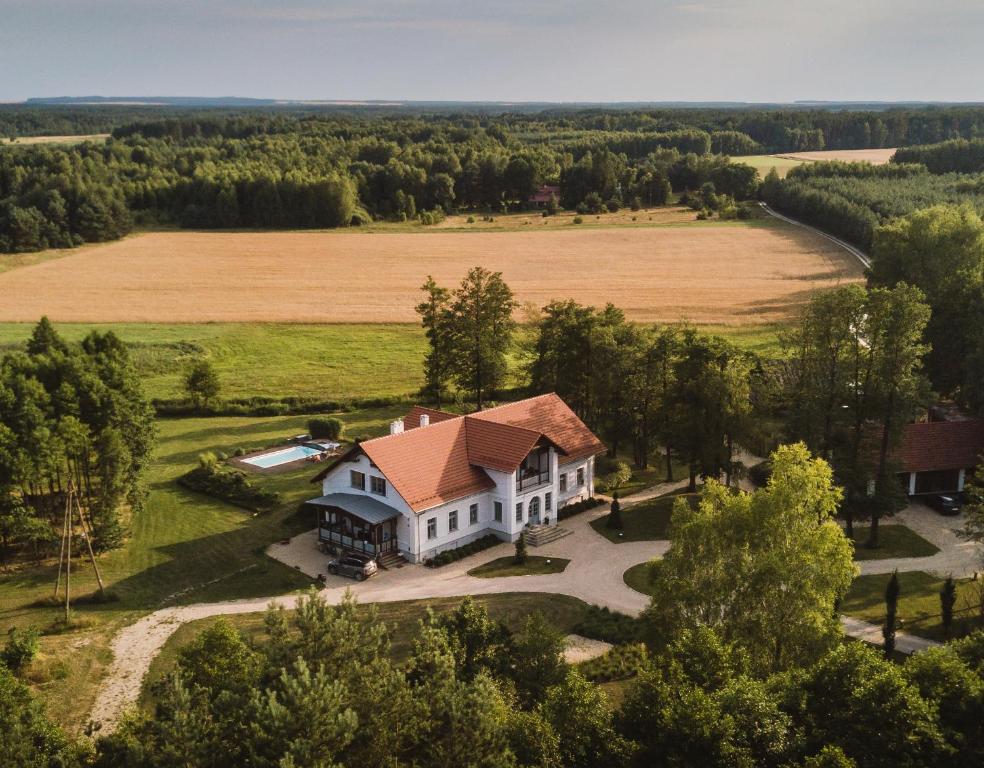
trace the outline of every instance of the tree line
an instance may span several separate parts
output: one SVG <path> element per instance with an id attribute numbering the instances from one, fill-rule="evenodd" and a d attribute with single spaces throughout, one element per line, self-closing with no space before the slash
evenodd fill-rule
<path id="1" fill-rule="evenodd" d="M 916 163 L 924 165 L 933 173 L 977 173 L 984 172 L 984 139 L 976 138 L 972 139 L 955 139 L 935 144 L 900 147 L 892 158 L 892 163 Z"/>
<path id="2" fill-rule="evenodd" d="M 4 564 L 13 553 L 25 548 L 39 558 L 45 555 L 64 512 L 69 485 L 80 495 L 93 523 L 93 546 L 103 550 L 121 545 L 125 532 L 123 509 L 138 510 L 143 500 L 142 474 L 154 442 L 153 412 L 143 393 L 125 346 L 113 333 L 90 332 L 78 345 L 68 345 L 44 318 L 35 328 L 24 351 L 9 352 L 0 359 L 0 559 Z"/>

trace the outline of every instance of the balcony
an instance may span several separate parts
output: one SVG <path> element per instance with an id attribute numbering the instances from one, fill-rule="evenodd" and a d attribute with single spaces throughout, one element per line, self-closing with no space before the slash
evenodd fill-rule
<path id="1" fill-rule="evenodd" d="M 540 471 L 520 469 L 517 474 L 516 483 L 516 489 L 517 493 L 521 493 L 530 489 L 546 484 L 550 483 L 550 475 L 549 470 Z"/>

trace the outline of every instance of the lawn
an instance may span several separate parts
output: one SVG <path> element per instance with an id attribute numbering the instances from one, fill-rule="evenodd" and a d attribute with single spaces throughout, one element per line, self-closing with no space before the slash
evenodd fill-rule
<path id="1" fill-rule="evenodd" d="M 182 397 L 182 376 L 193 361 L 207 358 L 218 371 L 224 398 L 263 396 L 270 397 L 291 396 L 333 400 L 412 395 L 423 383 L 423 362 L 427 342 L 419 325 L 406 323 L 382 324 L 250 324 L 224 323 L 178 324 L 92 324 L 56 323 L 57 330 L 69 341 L 77 341 L 93 329 L 114 331 L 127 345 L 148 397 L 164 399 Z M 702 330 L 726 337 L 741 348 L 770 355 L 778 351 L 778 325 L 748 326 L 708 326 Z M 0 353 L 20 347 L 30 335 L 33 323 L 0 323 Z M 530 332 L 521 328 L 510 362 L 516 385 L 522 366 L 520 351 Z"/>
<path id="2" fill-rule="evenodd" d="M 651 596 L 653 593 L 653 586 L 650 579 L 650 563 L 647 561 L 633 566 L 624 572 L 623 577 L 625 584 L 635 591 Z"/>
<path id="3" fill-rule="evenodd" d="M 476 567 L 468 571 L 468 575 L 483 578 L 492 578 L 527 575 L 545 575 L 563 572 L 566 568 L 570 561 L 562 558 L 550 558 L 528 554 L 525 564 L 515 564 L 513 556 L 502 557 Z"/>
<path id="4" fill-rule="evenodd" d="M 631 459 L 620 455 L 621 460 L 626 461 L 632 468 L 632 475 L 628 482 L 619 487 L 618 491 L 620 498 L 625 498 L 658 485 L 666 481 L 665 458 L 660 452 L 656 452 L 650 460 L 649 466 L 644 469 L 635 468 Z M 687 475 L 687 467 L 675 458 L 672 459 L 673 477 L 677 480 Z"/>
<path id="5" fill-rule="evenodd" d="M 614 543 L 634 541 L 663 540 L 668 539 L 668 534 L 673 505 L 676 499 L 682 497 L 687 499 L 691 506 L 695 505 L 699 495 L 674 492 L 622 509 L 623 529 L 619 530 L 606 527 L 607 515 L 600 517 L 590 523 L 593 529 Z"/>
<path id="6" fill-rule="evenodd" d="M 901 631 L 938 640 L 944 640 L 940 617 L 940 602 L 939 595 L 944 583 L 943 579 L 921 571 L 899 573 L 900 591 L 898 610 Z M 875 624 L 883 624 L 885 617 L 885 590 L 891 574 L 864 575 L 855 579 L 850 590 L 840 605 L 841 612 Z M 982 581 L 958 580 L 953 635 L 958 636 L 984 626 L 980 616 Z"/>
<path id="7" fill-rule="evenodd" d="M 77 731 L 82 725 L 110 659 L 108 644 L 115 631 L 147 612 L 166 605 L 284 594 L 311 584 L 310 579 L 262 554 L 268 543 L 313 527 L 313 520 L 296 517 L 297 503 L 318 491 L 308 482 L 315 471 L 310 466 L 281 475 L 256 476 L 259 485 L 281 492 L 285 502 L 276 511 L 256 516 L 225 503 L 178 488 L 173 479 L 195 465 L 199 453 L 208 449 L 230 452 L 239 446 L 256 447 L 279 443 L 284 436 L 304 430 L 304 417 L 234 418 L 159 420 L 160 441 L 146 477 L 148 494 L 144 507 L 132 520 L 129 540 L 123 548 L 100 556 L 98 564 L 114 602 L 76 606 L 75 616 L 81 626 L 62 634 L 46 634 L 42 639 L 42 653 L 30 677 L 58 723 Z M 10 626 L 49 628 L 61 612 L 57 606 L 37 603 L 51 596 L 57 567 L 50 561 L 40 567 L 0 574 L 0 635 Z M 353 432 L 380 435 L 399 409 L 376 409 L 342 415 Z M 96 587 L 91 568 L 81 562 L 73 571 L 73 594 L 77 597 L 92 593 Z"/>
<path id="8" fill-rule="evenodd" d="M 867 548 L 865 544 L 868 534 L 868 527 L 855 527 L 855 554 L 854 559 L 860 561 L 895 558 L 916 557 L 927 557 L 939 553 L 939 548 L 916 533 L 906 526 L 897 524 L 879 526 L 879 546 L 873 549 Z"/>
<path id="9" fill-rule="evenodd" d="M 576 598 L 560 594 L 534 593 L 500 593 L 486 596 L 475 596 L 475 600 L 486 607 L 491 618 L 503 621 L 511 631 L 518 631 L 530 614 L 539 611 L 556 630 L 568 635 L 585 616 L 588 606 Z M 375 604 L 380 619 L 391 626 L 392 655 L 397 659 L 405 659 L 411 651 L 419 621 L 426 619 L 428 608 L 439 613 L 455 608 L 463 598 L 450 597 Z M 179 650 L 204 629 L 216 622 L 219 617 L 211 617 L 182 625 L 168 640 L 157 657 L 152 662 L 142 690 L 142 705 L 146 707 L 150 700 L 149 689 L 152 684 L 173 668 Z M 223 617 L 253 642 L 261 642 L 265 635 L 262 612 Z"/>

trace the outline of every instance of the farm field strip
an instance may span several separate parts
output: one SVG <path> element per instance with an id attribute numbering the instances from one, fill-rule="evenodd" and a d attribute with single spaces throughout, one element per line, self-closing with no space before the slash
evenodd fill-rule
<path id="1" fill-rule="evenodd" d="M 453 287 L 474 264 L 501 271 L 520 302 L 541 306 L 554 299 L 570 298 L 599 307 L 610 301 L 623 308 L 630 319 L 647 322 L 689 322 L 734 325 L 781 322 L 815 290 L 862 277 L 861 270 L 847 253 L 817 235 L 777 221 L 729 224 L 579 229 L 573 226 L 548 231 L 442 232 L 372 236 L 352 232 L 147 233 L 0 274 L 0 321 L 35 322 L 42 314 L 63 322 L 195 322 L 377 323 L 414 322 L 420 286 L 428 275 Z"/>

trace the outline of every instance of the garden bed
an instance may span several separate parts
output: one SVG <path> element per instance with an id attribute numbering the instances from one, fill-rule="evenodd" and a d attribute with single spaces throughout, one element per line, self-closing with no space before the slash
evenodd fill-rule
<path id="1" fill-rule="evenodd" d="M 562 558 L 528 555 L 525 563 L 519 564 L 515 562 L 514 556 L 507 556 L 490 561 L 468 571 L 468 575 L 483 578 L 492 578 L 529 575 L 545 575 L 563 572 L 566 568 L 570 561 Z"/>

